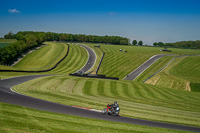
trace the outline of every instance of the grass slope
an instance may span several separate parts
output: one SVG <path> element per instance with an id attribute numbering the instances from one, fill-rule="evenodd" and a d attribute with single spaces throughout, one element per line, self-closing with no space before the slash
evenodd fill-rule
<path id="1" fill-rule="evenodd" d="M 176 59 L 161 72 L 157 74 L 153 77 L 144 83 L 146 83 L 160 86 L 165 87 L 176 89 L 192 91 L 196 91 L 200 90 L 198 89 L 200 82 L 200 76 L 199 65 L 200 65 L 199 61 L 200 57 L 198 56 L 194 57 L 195 56 L 190 57 L 184 57 L 178 58 Z M 153 68 L 157 67 L 155 63 L 148 71 L 153 71 Z M 148 74 L 148 72 L 146 72 L 142 75 Z M 166 60 L 162 59 L 163 62 L 166 62 L 164 61 Z"/>
<path id="2" fill-rule="evenodd" d="M 135 81 L 140 82 L 142 82 L 156 72 L 165 66 L 173 57 L 169 56 L 165 56 L 167 57 L 163 57 L 157 61 L 151 66 L 147 69 L 139 76 L 135 79 Z"/>
<path id="3" fill-rule="evenodd" d="M 87 51 L 83 48 L 77 45 L 69 44 L 70 47 L 68 56 L 53 70 L 49 72 L 41 73 L 27 73 L 7 72 L 0 72 L 0 78 L 4 79 L 5 78 L 15 77 L 17 76 L 41 74 L 67 74 L 72 73 L 80 69 L 84 66 L 86 61 L 87 61 L 88 57 Z M 0 69 L 16 69 L 16 67 L 2 66 L 0 64 Z M 43 54 L 45 49 L 40 49 L 36 51 L 38 52 L 37 53 L 34 53 L 34 55 L 38 55 L 36 54 L 39 53 L 41 56 Z M 43 65 L 44 67 L 43 63 L 39 64 L 38 64 L 37 68 L 42 68 Z M 21 69 L 23 70 L 25 69 L 23 65 L 21 65 Z M 30 56 L 35 60 L 36 58 L 34 56 Z M 60 47 L 61 46 L 57 44 L 56 47 Z M 48 58 L 47 56 L 45 60 L 48 60 Z M 67 51 L 63 51 L 63 55 L 65 52 Z M 50 67 L 49 65 L 47 68 Z M 57 60 L 54 61 L 57 62 Z M 30 67 L 26 68 L 29 69 L 29 68 Z M 54 45 L 53 43 L 52 45 Z M 30 66 L 29 64 L 28 66 Z"/>
<path id="4" fill-rule="evenodd" d="M 194 91 L 200 92 L 200 87 L 199 89 L 200 85 L 200 56 L 195 56 L 197 57 L 188 57 L 184 59 L 179 63 L 174 66 L 169 70 L 171 75 L 176 76 L 182 78 L 186 80 L 189 80 L 190 81 L 190 85 L 193 92 Z"/>
<path id="5" fill-rule="evenodd" d="M 86 50 L 78 45 L 73 44 L 69 44 L 70 47 L 68 56 L 67 56 L 65 60 L 60 63 L 55 69 L 47 73 L 54 74 L 67 74 L 75 72 L 78 70 L 80 70 L 85 64 L 88 59 L 88 55 Z"/>
<path id="6" fill-rule="evenodd" d="M 65 76 L 53 76 L 49 77 L 45 77 L 33 80 L 14 87 L 13 89 L 18 92 L 31 96 L 51 101 L 68 105 L 76 105 L 86 107 L 90 107 L 101 110 L 109 103 L 114 101 L 118 101 L 120 105 L 121 109 L 121 115 L 130 117 L 146 119 L 166 122 L 182 124 L 187 125 L 200 126 L 200 108 L 199 103 L 200 99 L 199 94 L 194 93 L 190 93 L 183 91 L 179 91 L 171 89 L 162 88 L 145 84 L 140 84 L 136 82 L 126 81 L 120 81 L 97 79 L 81 78 L 77 77 Z"/>
<path id="7" fill-rule="evenodd" d="M 3 133 L 10 133 L 14 132 L 16 133 L 20 132 L 39 133 L 54 132 L 58 133 L 75 132 L 77 133 L 82 132 L 94 132 L 98 133 L 105 132 L 107 133 L 125 132 L 129 133 L 130 132 L 146 133 L 151 132 L 157 133 L 161 132 L 170 133 L 183 133 L 184 131 L 173 130 L 161 128 L 156 128 L 144 126 L 135 125 L 113 122 L 105 121 L 101 120 L 86 118 L 75 116 L 60 114 L 52 113 L 44 111 L 41 111 L 24 107 L 12 105 L 4 103 L 0 103 L 0 132 Z"/>
<path id="8" fill-rule="evenodd" d="M 49 42 L 47 43 L 48 45 L 44 47 L 43 46 L 40 50 L 36 50 L 33 52 L 24 57 L 20 62 L 13 66 L 13 67 L 17 69 L 24 70 L 45 70 L 51 68 L 60 60 L 64 57 L 67 52 L 67 45 L 63 43 L 57 43 Z"/>
<path id="9" fill-rule="evenodd" d="M 104 74 L 108 76 L 115 77 L 123 78 L 128 74 L 138 67 L 151 57 L 154 55 L 159 54 L 200 54 L 200 51 L 195 50 L 177 49 L 170 49 L 173 51 L 169 53 L 164 52 L 160 52 L 160 48 L 154 47 L 146 47 L 132 46 L 128 46 L 108 45 L 101 45 L 101 47 L 105 53 L 106 53 L 103 61 L 99 71 L 100 74 Z M 120 49 L 123 49 L 123 52 L 120 52 Z M 127 53 L 124 52 L 126 49 Z"/>

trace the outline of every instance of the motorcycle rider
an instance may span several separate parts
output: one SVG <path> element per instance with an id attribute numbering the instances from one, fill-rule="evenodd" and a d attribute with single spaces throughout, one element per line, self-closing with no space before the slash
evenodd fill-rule
<path id="1" fill-rule="evenodd" d="M 115 101 L 114 104 L 108 105 L 109 106 L 111 111 L 114 112 L 115 111 L 117 107 L 119 107 L 118 103 Z"/>

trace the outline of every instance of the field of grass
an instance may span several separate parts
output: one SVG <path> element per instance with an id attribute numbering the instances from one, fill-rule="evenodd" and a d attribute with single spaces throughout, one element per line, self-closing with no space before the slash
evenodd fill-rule
<path id="1" fill-rule="evenodd" d="M 109 45 L 101 45 L 101 47 L 105 53 L 106 53 L 99 71 L 99 74 L 103 74 L 112 77 L 117 77 L 121 79 L 138 67 L 151 57 L 154 55 L 159 54 L 200 54 L 200 51 L 198 50 L 178 49 L 169 49 L 173 51 L 168 53 L 164 52 L 160 52 L 160 49 L 162 48 L 149 47 L 129 46 Z M 123 52 L 119 52 L 121 48 L 123 51 Z M 125 51 L 126 49 L 127 53 L 124 52 Z"/>
<path id="2" fill-rule="evenodd" d="M 81 69 L 85 64 L 88 59 L 88 55 L 86 50 L 78 45 L 73 44 L 69 44 L 70 47 L 68 56 L 67 56 L 65 60 L 60 63 L 55 69 L 49 72 L 46 73 L 55 74 L 66 74 L 68 75 L 70 73 L 76 72 L 76 71 Z"/>
<path id="3" fill-rule="evenodd" d="M 90 133 L 93 132 L 100 133 L 104 132 L 109 133 L 115 133 L 124 132 L 128 133 L 130 132 L 147 133 L 149 132 L 158 133 L 162 132 L 167 133 L 185 133 L 187 132 L 177 130 L 173 130 L 161 128 L 156 128 L 144 126 L 134 125 L 122 123 L 112 122 L 101 120 L 86 118 L 81 117 L 62 114 L 58 114 L 44 111 L 37 110 L 19 106 L 12 105 L 0 102 L 0 132 L 3 133 L 19 133 L 23 132 L 34 133 L 46 133 L 53 132 L 60 133 L 75 132 L 77 133 L 82 132 L 86 132 Z"/>
<path id="4" fill-rule="evenodd" d="M 14 39 L 0 39 L 0 48 L 2 48 L 12 43 L 16 42 L 16 40 Z"/>
<path id="5" fill-rule="evenodd" d="M 146 83 L 156 85 L 169 88 L 184 90 L 191 91 L 198 91 L 199 85 L 197 84 L 200 84 L 200 74 L 199 67 L 200 63 L 199 61 L 200 57 L 198 56 L 194 57 L 194 56 L 190 57 L 185 57 L 177 58 L 161 72 L 157 74 L 153 77 L 144 83 Z M 153 69 L 153 68 L 157 67 L 155 63 L 148 71 L 150 71 L 154 72 Z M 146 72 L 142 75 L 144 75 L 149 72 Z M 166 60 L 162 59 L 163 62 Z M 140 78 L 139 76 L 138 80 Z"/>
<path id="6" fill-rule="evenodd" d="M 195 91 L 200 92 L 200 87 L 199 89 L 200 85 L 200 56 L 195 56 L 197 57 L 188 57 L 184 59 L 179 63 L 174 66 L 169 70 L 171 75 L 176 76 L 182 78 L 186 80 L 189 80 L 190 82 L 190 86 L 192 91 Z"/>
<path id="7" fill-rule="evenodd" d="M 53 70 L 49 72 L 41 73 L 27 73 L 9 72 L 0 72 L 0 77 L 1 79 L 13 77 L 26 75 L 45 74 L 63 74 L 67 75 L 70 73 L 72 73 L 80 69 L 84 66 L 86 61 L 87 61 L 88 57 L 87 51 L 83 48 L 79 46 L 71 44 L 69 44 L 70 47 L 68 56 Z M 28 69 L 29 70 L 35 70 L 35 67 L 34 69 L 30 69 L 30 68 L 28 63 L 32 64 L 35 62 L 39 65 L 36 67 L 41 69 L 44 64 L 43 62 L 39 63 L 35 61 L 38 58 L 34 56 L 30 56 L 21 60 L 23 65 L 23 62 L 27 62 L 27 68 L 24 67 L 26 66 L 20 65 L 20 69 L 24 70 Z M 48 47 L 46 46 L 30 54 L 36 55 L 38 54 L 42 56 L 42 55 L 46 53 L 45 51 L 46 49 L 43 50 L 43 48 Z M 8 70 L 13 69 L 17 69 L 17 67 L 15 67 L 20 64 L 15 64 L 17 65 L 14 67 L 12 67 L 0 65 L 0 69 L 6 69 Z M 59 52 L 64 52 L 61 54 L 63 55 L 58 58 L 54 58 L 55 64 L 65 53 L 66 55 L 66 51 L 64 49 L 60 49 L 61 51 Z M 57 43 L 56 47 L 65 46 L 65 49 L 67 45 L 58 45 Z M 45 57 L 47 58 L 42 58 L 45 60 L 49 60 L 49 59 L 46 55 Z M 50 66 L 46 66 L 48 67 L 43 67 L 45 69 L 50 68 Z M 32 58 L 33 60 L 28 61 L 29 58 Z M 52 59 L 49 62 L 54 60 Z M 44 61 L 46 62 L 48 61 Z M 55 60 L 56 59 L 58 60 Z"/>
<path id="8" fill-rule="evenodd" d="M 49 42 L 47 43 L 48 45 L 44 47 L 43 47 L 39 50 L 35 50 L 35 51 L 27 55 L 20 61 L 15 65 L 12 67 L 14 68 L 22 70 L 45 70 L 51 68 L 60 60 L 66 55 L 68 48 L 66 44 L 62 43 L 57 43 Z"/>
<path id="9" fill-rule="evenodd" d="M 49 77 L 45 77 L 33 80 L 14 87 L 14 90 L 23 94 L 55 102 L 74 106 L 74 105 L 101 110 L 109 103 L 116 101 L 120 104 L 121 110 L 120 114 L 123 116 L 159 121 L 166 122 L 182 124 L 187 125 L 191 125 L 200 127 L 200 108 L 199 104 L 200 98 L 200 94 L 196 93 L 176 90 L 159 87 L 146 84 L 129 81 L 121 81 L 98 79 L 85 78 L 66 76 L 51 76 Z"/>
<path id="10" fill-rule="evenodd" d="M 44 74 L 61 74 L 61 75 L 45 77 L 32 80 L 12 88 L 16 91 L 31 96 L 42 99 L 73 106 L 75 105 L 90 108 L 94 108 L 100 110 L 104 108 L 107 104 L 116 101 L 120 104 L 121 110 L 120 114 L 123 116 L 173 123 L 200 127 L 200 108 L 199 104 L 200 98 L 200 93 L 183 91 L 182 90 L 190 89 L 190 81 L 193 81 L 192 84 L 195 89 L 199 87 L 199 70 L 194 70 L 199 68 L 199 58 L 195 58 L 192 62 L 188 62 L 187 57 L 178 58 L 171 63 L 168 67 L 147 82 L 151 84 L 143 84 L 141 81 L 165 65 L 173 57 L 165 57 L 161 59 L 148 69 L 141 76 L 136 79 L 138 82 L 119 80 L 120 81 L 111 80 L 84 78 L 67 76 L 68 73 L 71 73 L 76 71 L 83 67 L 88 58 L 87 50 L 77 45 L 69 44 L 70 46 L 69 54 L 63 62 L 59 64 L 57 68 L 49 72 L 41 73 Z M 99 74 L 104 74 L 108 76 L 122 78 L 132 71 L 151 57 L 156 54 L 167 54 L 159 51 L 160 48 L 149 47 L 127 46 L 107 45 L 101 44 L 101 48 L 106 52 L 105 56 L 99 71 Z M 24 130 L 28 132 L 35 127 L 40 129 L 45 132 L 52 131 L 66 132 L 68 126 L 62 126 L 58 129 L 56 125 L 66 125 L 65 121 L 59 119 L 53 114 L 48 126 L 46 121 L 39 121 L 47 118 L 36 117 L 33 110 L 27 117 L 35 123 L 26 128 L 25 126 L 21 129 L 17 125 L 18 129 L 14 128 L 16 123 L 9 125 L 9 118 L 6 122 L 9 126 L 3 126 L 2 131 L 11 130 L 11 132 Z M 88 119 L 90 124 L 87 124 L 86 119 L 81 119 L 80 117 L 70 116 L 64 117 L 60 114 L 61 117 L 68 120 L 67 124 L 72 121 L 69 125 L 73 132 L 77 131 L 77 123 L 83 120 L 82 132 L 90 132 L 89 130 L 96 132 L 116 132 L 116 130 L 112 130 L 106 123 L 111 123 L 92 119 Z M 122 127 L 118 126 L 119 132 L 167 132 L 172 130 L 165 130 L 161 131 L 153 128 L 148 127 L 144 129 L 132 125 L 130 126 Z M 52 48 L 51 53 L 58 51 L 62 51 L 58 53 L 57 58 L 50 54 L 45 58 L 55 62 L 62 57 L 66 47 L 65 45 L 52 44 L 57 48 Z M 195 50 L 177 49 L 169 49 L 173 51 L 169 54 L 200 54 L 200 51 Z M 97 60 L 95 66 L 91 69 L 95 71 L 101 56 L 102 52 L 99 48 L 94 48 L 92 44 L 83 44 L 92 47 L 97 55 Z M 6 73 L 0 72 L 0 77 L 4 78 L 23 75 L 28 75 L 31 73 Z M 45 54 L 43 48 L 35 52 L 41 55 Z M 39 63 L 37 67 L 38 69 L 49 67 Z M 182 71 L 177 71 L 183 68 L 184 71 L 187 78 L 183 78 Z M 198 65 L 188 69 L 188 67 L 184 67 L 195 63 Z M 96 127 L 97 122 L 101 124 L 100 130 L 96 130 L 97 126 Z M 29 58 L 32 63 L 32 59 L 37 59 L 37 54 Z M 18 107 L 27 112 L 27 110 L 32 110 L 22 107 Z M 120 49 L 127 50 L 127 53 L 118 51 Z M 109 130 L 103 130 L 104 127 L 108 127 Z M 44 128 L 49 126 L 53 129 Z M 54 123 L 54 121 L 58 121 L 61 123 Z M 30 69 L 31 65 L 26 68 Z M 52 113 L 48 113 L 45 117 Z M 39 130 L 32 130 L 37 132 Z M 180 66 L 177 70 L 175 69 Z"/>

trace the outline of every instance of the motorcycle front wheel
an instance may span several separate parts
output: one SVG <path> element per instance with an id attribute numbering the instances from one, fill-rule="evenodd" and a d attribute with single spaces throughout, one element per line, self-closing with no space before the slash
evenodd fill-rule
<path id="1" fill-rule="evenodd" d="M 106 114 L 107 112 L 107 108 L 104 108 L 102 111 L 103 114 Z"/>

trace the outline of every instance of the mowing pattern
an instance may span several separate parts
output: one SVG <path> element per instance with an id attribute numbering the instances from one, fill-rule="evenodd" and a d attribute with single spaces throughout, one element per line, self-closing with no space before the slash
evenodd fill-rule
<path id="1" fill-rule="evenodd" d="M 168 56 L 164 56 L 166 57 L 163 57 L 156 62 L 152 65 L 139 76 L 135 79 L 135 81 L 142 82 L 147 78 L 162 68 L 174 57 Z"/>
<path id="2" fill-rule="evenodd" d="M 81 69 L 85 64 L 88 59 L 88 55 L 86 50 L 78 45 L 70 44 L 69 45 L 70 47 L 68 56 L 53 70 L 47 73 L 56 74 L 67 74 L 72 73 L 76 71 Z"/>
<path id="3" fill-rule="evenodd" d="M 64 57 L 67 52 L 67 45 L 63 43 L 55 43 L 47 42 L 48 45 L 44 47 L 39 50 L 37 50 L 29 54 L 23 58 L 20 62 L 15 65 L 14 64 L 14 68 L 16 68 L 20 70 L 45 70 L 51 68 L 60 60 Z"/>
<path id="4" fill-rule="evenodd" d="M 45 74 L 67 74 L 67 75 L 81 69 L 85 64 L 86 60 L 87 62 L 88 56 L 87 51 L 83 48 L 77 45 L 69 44 L 69 51 L 68 55 L 56 68 L 51 71 L 47 72 L 42 72 Z M 38 73 L 31 73 L 13 72 L 0 72 L 0 79 L 12 77 L 26 75 L 34 75 Z M 0 65 L 0 68 L 8 70 L 18 69 L 16 67 L 12 68 L 14 67 L 4 66 Z M 44 53 L 42 48 L 37 51 L 34 52 Z M 56 45 L 56 47 L 65 46 L 67 49 L 67 45 L 63 45 L 65 44 L 61 45 Z M 43 65 L 43 64 L 39 64 L 38 68 L 41 68 L 41 65 Z M 23 67 L 20 69 L 24 70 L 25 69 L 22 65 L 21 67 Z M 61 52 L 64 54 L 66 54 L 65 51 Z M 49 59 L 52 59 L 50 58 L 46 57 Z M 54 62 L 57 63 L 57 62 L 58 61 Z M 40 72 L 39 74 L 41 74 Z M 53 46 L 53 43 L 52 44 Z"/>
<path id="5" fill-rule="evenodd" d="M 195 85 L 200 83 L 200 79 L 199 64 L 200 66 L 199 59 L 200 57 L 198 56 L 196 57 L 187 57 L 177 58 L 167 67 L 161 72 L 157 74 L 153 77 L 145 82 L 146 83 L 147 83 L 160 86 L 165 87 L 184 90 L 191 91 L 191 87 L 190 85 L 192 82 L 192 86 L 194 90 L 198 90 L 198 85 Z"/>
<path id="6" fill-rule="evenodd" d="M 189 93 L 184 91 L 180 91 L 169 89 L 161 88 L 144 84 L 139 84 L 135 82 L 125 81 L 120 81 L 97 79 L 92 79 L 75 77 L 65 76 L 59 76 L 53 77 L 45 77 L 38 79 L 33 80 L 14 87 L 14 90 L 27 95 L 55 102 L 74 106 L 75 105 L 89 108 L 91 107 L 100 110 L 104 108 L 107 104 L 115 101 L 119 102 L 121 109 L 121 115 L 138 118 L 176 123 L 196 126 L 200 126 L 200 108 L 199 103 L 200 99 L 199 94 L 193 93 Z"/>
<path id="7" fill-rule="evenodd" d="M 131 51 L 127 53 L 123 52 L 121 52 L 115 48 L 116 51 L 111 50 L 111 51 L 104 49 L 105 53 L 106 53 L 103 61 L 99 71 L 100 74 L 104 74 L 108 76 L 109 77 L 116 77 L 123 78 L 128 74 L 138 67 L 140 65 L 150 58 L 150 57 L 154 55 L 152 53 L 145 55 L 142 54 L 144 53 L 132 53 Z"/>
<path id="8" fill-rule="evenodd" d="M 148 47 L 130 46 L 126 46 L 106 45 L 101 45 L 101 47 L 105 53 L 106 53 L 103 61 L 99 71 L 99 74 L 104 74 L 111 77 L 117 77 L 122 79 L 123 78 L 128 74 L 131 72 L 146 61 L 147 60 L 154 55 L 159 54 L 186 54 L 200 54 L 200 51 L 192 50 L 174 49 L 170 49 L 173 51 L 169 53 L 161 52 L 160 51 L 161 48 L 153 47 Z M 120 52 L 120 50 L 121 49 L 124 51 Z M 126 49 L 127 53 L 124 52 Z"/>
<path id="9" fill-rule="evenodd" d="M 136 125 L 120 123 L 107 121 L 92 119 L 88 118 L 84 118 L 76 116 L 72 116 L 64 114 L 59 114 L 27 108 L 19 106 L 11 105 L 3 103 L 0 103 L 0 124 L 1 124 L 0 128 L 0 132 L 3 133 L 11 132 L 16 133 L 20 132 L 37 133 L 45 133 L 54 132 L 58 133 L 69 132 L 92 132 L 99 133 L 106 132 L 111 133 L 122 132 L 131 133 L 133 132 L 146 133 L 150 132 L 157 133 L 163 132 L 168 133 L 174 132 L 179 133 L 183 133 L 184 131 L 166 129 L 162 128 L 156 128 L 144 126 L 140 126 Z"/>

